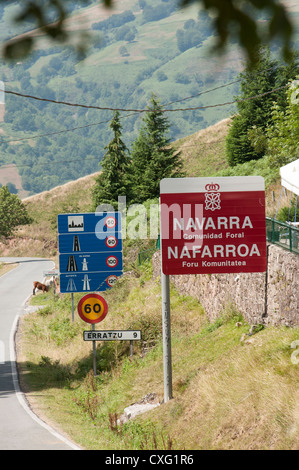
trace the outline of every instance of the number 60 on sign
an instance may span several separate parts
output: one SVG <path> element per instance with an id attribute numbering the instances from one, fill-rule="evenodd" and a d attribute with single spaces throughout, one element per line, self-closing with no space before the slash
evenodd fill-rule
<path id="1" fill-rule="evenodd" d="M 108 307 L 107 303 L 103 297 L 97 294 L 87 294 L 79 301 L 78 306 L 78 313 L 81 319 L 86 322 L 92 324 L 98 323 L 102 321 L 106 316 L 108 311 Z"/>

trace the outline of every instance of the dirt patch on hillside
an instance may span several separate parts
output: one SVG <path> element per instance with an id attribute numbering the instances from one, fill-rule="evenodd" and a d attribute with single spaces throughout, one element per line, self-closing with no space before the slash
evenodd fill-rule
<path id="1" fill-rule="evenodd" d="M 81 12 L 67 18 L 64 23 L 66 31 L 90 30 L 93 23 L 103 21 L 109 17 L 114 14 L 118 14 L 122 13 L 126 10 L 130 10 L 135 3 L 135 0 L 118 0 L 118 2 L 114 4 L 113 8 L 109 8 L 105 7 L 100 3 L 96 5 L 89 8 L 82 9 Z M 43 36 L 44 34 L 42 30 L 37 28 L 17 36 L 13 39 L 24 37 L 29 35 L 38 36 Z"/>
<path id="2" fill-rule="evenodd" d="M 0 184 L 4 186 L 10 183 L 14 184 L 16 188 L 18 191 L 18 196 L 21 198 L 28 196 L 28 191 L 25 191 L 22 186 L 22 180 L 17 167 L 15 164 L 8 164 L 0 167 Z"/>
<path id="3" fill-rule="evenodd" d="M 108 18 L 114 14 L 118 14 L 122 13 L 126 10 L 130 10 L 135 3 L 135 0 L 119 0 L 116 2 L 114 2 L 114 6 L 111 8 L 104 7 L 101 3 L 86 9 L 79 13 L 73 16 L 66 20 L 66 25 L 68 29 L 73 31 L 77 29 L 84 29 L 91 28 L 92 24 L 96 22 L 102 21 Z"/>

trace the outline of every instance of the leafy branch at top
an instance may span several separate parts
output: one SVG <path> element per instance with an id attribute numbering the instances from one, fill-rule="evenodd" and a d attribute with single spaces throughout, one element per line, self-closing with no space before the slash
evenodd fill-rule
<path id="1" fill-rule="evenodd" d="M 255 63 L 256 58 L 255 53 L 261 45 L 267 43 L 276 38 L 282 38 L 282 56 L 288 60 L 292 57 L 291 45 L 294 29 L 292 22 L 286 8 L 282 3 L 275 0 L 247 0 L 236 2 L 232 0 L 180 0 L 179 7 L 184 8 L 196 2 L 202 8 L 208 12 L 213 12 L 213 23 L 218 38 L 217 48 L 221 50 L 226 46 L 231 38 L 236 38 L 246 53 L 249 63 Z M 35 0 L 27 0 L 22 3 L 22 9 L 14 19 L 16 23 L 23 23 L 30 21 L 45 35 L 51 40 L 64 44 L 70 39 L 70 34 L 66 28 L 66 21 L 70 15 L 71 0 L 46 0 L 42 2 Z M 7 41 L 4 45 L 2 53 L 5 59 L 17 59 L 29 55 L 32 51 L 38 36 L 33 31 L 23 36 Z M 86 49 L 86 33 L 76 33 L 79 38 L 77 49 L 82 52 Z M 116 5 L 118 0 L 103 0 L 98 4 L 111 9 Z M 266 22 L 259 22 L 259 15 L 264 13 L 271 16 Z M 80 0 L 82 7 L 91 3 L 87 0 Z M 9 2 L 2 0 L 2 5 L 7 6 Z"/>

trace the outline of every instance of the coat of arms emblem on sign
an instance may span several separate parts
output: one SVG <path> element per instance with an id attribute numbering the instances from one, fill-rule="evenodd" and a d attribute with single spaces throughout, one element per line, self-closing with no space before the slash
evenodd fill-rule
<path id="1" fill-rule="evenodd" d="M 204 187 L 207 192 L 205 194 L 205 210 L 210 210 L 212 211 L 221 209 L 220 202 L 221 204 L 220 194 L 219 190 L 220 188 L 219 184 L 211 183 L 212 184 L 208 184 Z"/>

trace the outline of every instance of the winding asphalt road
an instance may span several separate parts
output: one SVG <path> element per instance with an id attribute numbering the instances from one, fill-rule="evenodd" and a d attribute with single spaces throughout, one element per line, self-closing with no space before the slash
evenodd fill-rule
<path id="1" fill-rule="evenodd" d="M 33 258 L 0 258 L 0 261 L 18 262 L 17 267 L 0 277 L 0 450 L 81 450 L 77 446 L 42 421 L 32 412 L 24 395 L 20 390 L 16 366 L 14 338 L 19 318 L 25 311 L 25 302 L 31 294 L 34 280 L 43 281 L 43 272 L 53 268 L 53 263 L 49 260 Z"/>

